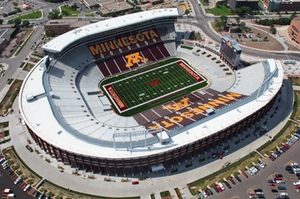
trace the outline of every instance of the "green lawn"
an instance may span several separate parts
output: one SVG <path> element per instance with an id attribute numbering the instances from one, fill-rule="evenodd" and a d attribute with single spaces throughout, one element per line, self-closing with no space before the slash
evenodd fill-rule
<path id="1" fill-rule="evenodd" d="M 77 10 L 74 10 L 68 7 L 64 6 L 61 7 L 62 13 L 62 17 L 74 16 L 78 16 L 79 15 L 81 11 Z"/>
<path id="2" fill-rule="evenodd" d="M 37 19 L 42 17 L 42 11 L 37 11 L 30 13 L 23 15 L 22 15 L 16 18 L 22 19 L 20 20 L 29 19 Z"/>
<path id="3" fill-rule="evenodd" d="M 195 73 L 184 61 L 177 61 L 166 64 L 162 64 L 159 68 L 158 66 L 159 63 L 153 66 L 150 66 L 145 70 L 133 73 L 131 72 L 103 81 L 100 88 L 109 96 L 112 104 L 118 104 L 119 110 L 122 114 L 131 115 L 134 113 L 143 111 L 158 105 L 188 94 L 207 85 L 206 79 L 204 77 L 195 75 L 195 79 L 192 75 Z M 185 69 L 181 67 L 183 63 Z M 118 103 L 121 99 L 123 103 Z M 120 104 L 125 105 L 126 106 L 121 106 Z"/>
<path id="4" fill-rule="evenodd" d="M 206 12 L 209 13 L 213 14 L 217 16 L 222 16 L 233 15 L 232 11 L 223 4 L 223 2 L 222 2 L 219 4 L 218 2 L 215 8 L 210 9 L 206 9 Z"/>

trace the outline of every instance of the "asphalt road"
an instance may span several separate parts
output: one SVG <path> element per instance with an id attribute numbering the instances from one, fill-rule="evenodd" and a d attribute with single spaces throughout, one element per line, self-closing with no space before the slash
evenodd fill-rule
<path id="1" fill-rule="evenodd" d="M 7 79 L 11 78 L 16 71 L 20 66 L 23 61 L 25 60 L 26 56 L 30 53 L 31 49 L 31 48 L 34 44 L 34 42 L 38 41 L 41 35 L 44 31 L 44 27 L 42 26 L 38 26 L 40 27 L 36 27 L 33 34 L 30 39 L 18 55 L 18 56 L 10 58 L 11 59 L 1 59 L 0 61 L 1 63 L 5 63 L 9 65 L 8 69 L 5 71 L 5 75 L 2 77 L 0 77 L 0 90 L 2 90 L 6 85 Z"/>

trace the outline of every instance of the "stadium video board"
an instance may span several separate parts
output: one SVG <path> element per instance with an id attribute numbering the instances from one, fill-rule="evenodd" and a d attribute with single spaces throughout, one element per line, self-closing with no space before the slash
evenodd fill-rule
<path id="1" fill-rule="evenodd" d="M 226 37 L 222 37 L 221 42 L 221 46 L 220 51 L 221 55 L 223 55 L 226 59 L 228 61 L 234 66 L 236 66 L 239 64 L 241 53 L 242 52 L 241 48 L 237 45 L 236 40 L 230 40 L 230 39 Z"/>

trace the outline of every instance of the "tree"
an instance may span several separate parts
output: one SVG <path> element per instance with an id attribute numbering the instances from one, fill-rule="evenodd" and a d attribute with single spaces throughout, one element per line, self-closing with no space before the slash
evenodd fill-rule
<path id="1" fill-rule="evenodd" d="M 223 15 L 219 17 L 221 18 L 219 19 L 223 22 L 225 23 L 223 24 L 226 24 L 228 20 L 228 17 L 224 15 Z"/>
<path id="2" fill-rule="evenodd" d="M 21 23 L 21 19 L 17 18 L 15 18 L 14 21 L 15 27 L 18 27 Z"/>
<path id="3" fill-rule="evenodd" d="M 29 26 L 30 22 L 27 20 L 25 20 L 22 22 L 23 26 L 27 28 Z"/>
<path id="4" fill-rule="evenodd" d="M 187 9 L 185 11 L 186 16 L 187 15 L 191 12 Z"/>
<path id="5" fill-rule="evenodd" d="M 295 10 L 291 15 L 290 18 L 292 21 L 296 16 L 297 18 L 297 14 Z"/>
<path id="6" fill-rule="evenodd" d="M 219 30 L 219 32 L 221 32 L 221 28 L 224 27 L 224 23 L 225 22 L 221 21 L 218 20 L 215 25 Z"/>
<path id="7" fill-rule="evenodd" d="M 239 26 L 242 31 L 244 31 L 246 25 L 245 22 L 240 22 Z"/>
<path id="8" fill-rule="evenodd" d="M 240 17 L 236 17 L 235 19 L 237 23 L 238 26 L 240 23 Z"/>
<path id="9" fill-rule="evenodd" d="M 195 40 L 195 31 L 192 31 L 189 36 L 190 41 L 191 40 Z"/>
<path id="10" fill-rule="evenodd" d="M 235 9 L 235 13 L 239 15 L 251 14 L 249 13 L 251 13 L 251 9 L 247 6 L 241 6 L 243 7 L 239 7 Z"/>
<path id="11" fill-rule="evenodd" d="M 77 10 L 78 7 L 76 3 L 74 3 L 71 5 L 71 9 L 76 10 Z"/>
<path id="12" fill-rule="evenodd" d="M 48 18 L 51 19 L 61 19 L 62 17 L 60 14 L 59 10 L 54 9 L 50 12 L 49 13 Z"/>

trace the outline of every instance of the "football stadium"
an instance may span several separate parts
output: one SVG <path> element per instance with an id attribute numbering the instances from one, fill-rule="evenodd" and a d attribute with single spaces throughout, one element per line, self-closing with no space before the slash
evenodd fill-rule
<path id="1" fill-rule="evenodd" d="M 43 46 L 46 56 L 29 72 L 22 85 L 19 96 L 19 106 L 22 117 L 32 138 L 44 151 L 63 164 L 89 172 L 113 175 L 134 175 L 157 171 L 174 166 L 229 143 L 262 118 L 270 109 L 274 103 L 282 85 L 283 71 L 280 64 L 271 59 L 245 67 L 237 69 L 217 51 L 195 41 L 187 46 L 182 40 L 184 32 L 177 31 L 175 26 L 179 14 L 177 9 L 169 8 L 135 13 L 94 23 L 71 31 L 57 37 Z"/>

